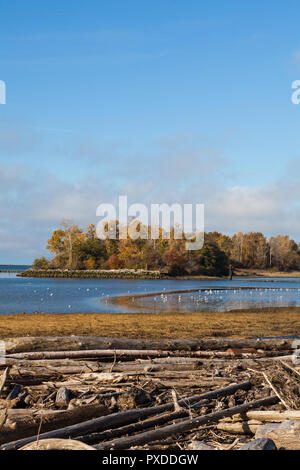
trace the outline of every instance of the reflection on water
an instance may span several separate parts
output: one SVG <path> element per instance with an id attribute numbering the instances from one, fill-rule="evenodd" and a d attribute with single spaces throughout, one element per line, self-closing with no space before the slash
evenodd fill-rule
<path id="1" fill-rule="evenodd" d="M 11 273 L 0 273 L 0 314 L 44 312 L 49 313 L 131 312 L 142 311 L 148 312 L 157 311 L 180 311 L 184 312 L 199 311 L 226 311 L 239 308 L 274 306 L 300 306 L 300 280 L 276 279 L 272 282 L 260 280 L 235 279 L 231 282 L 227 280 L 135 280 L 99 279 L 53 279 L 21 278 Z M 111 302 L 112 297 L 127 295 L 129 299 L 129 304 Z M 131 296 L 151 293 L 156 294 L 149 297 L 136 297 L 133 302 Z M 174 291 L 186 291 L 192 289 L 196 292 L 174 293 Z"/>
<path id="2" fill-rule="evenodd" d="M 129 304 L 132 303 L 137 310 L 148 312 L 199 312 L 204 311 L 227 312 L 232 310 L 253 308 L 280 307 L 285 307 L 300 306 L 300 288 L 257 288 L 253 289 L 249 288 L 241 289 L 215 289 L 202 289 L 197 292 L 179 293 L 162 293 L 158 295 L 143 297 L 138 297 L 129 299 Z"/>

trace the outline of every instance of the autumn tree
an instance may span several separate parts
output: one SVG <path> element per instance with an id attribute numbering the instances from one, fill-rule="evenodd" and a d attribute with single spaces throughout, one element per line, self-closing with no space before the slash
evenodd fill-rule
<path id="1" fill-rule="evenodd" d="M 169 230 L 168 239 L 163 228 L 159 227 L 154 240 L 152 236 L 153 231 L 151 227 L 143 225 L 139 220 L 133 218 L 128 229 L 130 236 L 125 239 L 119 239 L 120 229 L 119 222 L 114 220 L 107 222 L 104 228 L 107 235 L 99 238 L 95 226 L 91 224 L 83 230 L 68 222 L 64 222 L 61 228 L 54 231 L 46 246 L 55 257 L 50 262 L 43 258 L 35 260 L 34 267 L 41 269 L 46 269 L 50 267 L 68 269 L 119 269 L 123 268 L 159 270 L 174 275 L 190 274 L 227 275 L 229 263 L 237 267 L 265 269 L 270 268 L 285 270 L 300 270 L 300 253 L 299 246 L 287 236 L 279 235 L 268 240 L 261 232 L 237 233 L 231 237 L 218 232 L 209 232 L 205 234 L 205 243 L 202 249 L 190 252 L 186 250 L 186 235 L 179 239 L 175 226 Z"/>
<path id="2" fill-rule="evenodd" d="M 270 238 L 270 267 L 275 267 L 280 270 L 284 271 L 293 269 L 298 270 L 300 267 L 300 262 L 299 249 L 297 244 L 287 236 L 277 235 L 279 236 Z"/>

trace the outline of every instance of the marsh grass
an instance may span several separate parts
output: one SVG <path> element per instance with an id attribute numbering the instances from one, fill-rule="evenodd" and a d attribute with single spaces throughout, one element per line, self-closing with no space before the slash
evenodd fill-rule
<path id="1" fill-rule="evenodd" d="M 60 336 L 71 335 L 98 336 L 157 339 L 162 338 L 178 338 L 225 337 L 237 338 L 242 337 L 285 336 L 300 335 L 300 307 L 298 308 L 269 308 L 258 310 L 243 310 L 226 313 L 198 313 L 134 314 L 101 314 L 30 314 L 4 315 L 0 316 L 0 339 L 21 336 Z"/>

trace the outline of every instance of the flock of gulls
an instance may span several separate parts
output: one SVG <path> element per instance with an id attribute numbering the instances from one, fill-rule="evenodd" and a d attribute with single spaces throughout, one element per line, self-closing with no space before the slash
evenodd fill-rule
<path id="1" fill-rule="evenodd" d="M 165 303 L 173 306 L 180 303 L 183 309 L 192 310 L 202 305 L 206 305 L 217 310 L 222 306 L 224 311 L 231 308 L 229 307 L 244 308 L 248 306 L 261 306 L 265 305 L 274 306 L 280 306 L 287 303 L 300 304 L 300 288 L 246 288 L 240 289 L 229 288 L 225 289 L 201 289 L 197 292 L 190 292 L 178 294 L 169 292 L 168 294 L 163 293 L 153 296 L 154 302 L 160 306 Z"/>
<path id="2" fill-rule="evenodd" d="M 224 312 L 231 307 L 242 308 L 249 306 L 265 305 L 280 306 L 288 302 L 293 305 L 300 305 L 300 288 L 266 288 L 262 287 L 248 288 L 227 287 L 229 288 L 208 289 L 202 288 L 197 291 L 181 293 L 166 292 L 165 288 L 163 292 L 143 297 L 140 293 L 137 298 L 132 292 L 132 302 L 138 301 L 141 307 L 141 301 L 146 307 L 150 302 L 155 304 L 154 308 L 158 308 L 165 304 L 171 307 L 177 304 L 184 310 L 192 310 L 198 307 L 205 306 L 218 311 L 222 308 Z M 77 287 L 78 295 L 73 295 L 74 302 L 79 296 L 82 300 L 86 297 L 100 299 L 103 304 L 110 304 L 111 295 L 101 291 L 100 287 Z M 60 294 L 53 288 L 47 287 L 46 290 L 39 288 L 32 291 L 34 297 L 39 297 L 38 302 L 40 302 L 39 310 L 43 311 L 43 306 L 49 306 Z M 71 311 L 72 303 L 65 305 L 65 309 Z M 145 293 L 147 293 L 147 288 L 145 288 Z M 131 294 L 130 289 L 127 294 Z"/>

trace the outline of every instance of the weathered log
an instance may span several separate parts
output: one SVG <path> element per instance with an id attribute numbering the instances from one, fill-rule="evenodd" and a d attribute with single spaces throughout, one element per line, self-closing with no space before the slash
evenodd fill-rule
<path id="1" fill-rule="evenodd" d="M 218 364 L 223 365 L 228 363 L 228 359 L 224 358 L 205 358 L 181 356 L 168 356 L 170 357 L 161 358 L 157 357 L 152 359 L 148 361 L 148 364 L 173 364 L 177 365 L 182 364 L 199 364 L 199 362 L 206 366 L 210 364 Z M 266 362 L 264 361 L 270 362 L 280 360 L 286 357 L 285 356 L 259 357 L 253 357 L 255 358 L 244 357 L 238 358 L 242 363 L 246 365 L 257 366 L 257 361 L 262 362 Z M 146 363 L 146 360 L 143 360 L 143 363 Z"/>
<path id="2" fill-rule="evenodd" d="M 278 448 L 284 448 L 288 450 L 300 450 L 300 425 L 299 421 L 286 421 L 279 424 L 266 424 L 259 427 L 255 435 L 256 438 L 265 438 L 272 439 Z"/>
<path id="3" fill-rule="evenodd" d="M 172 364 L 177 365 L 186 364 L 184 365 L 191 364 L 199 364 L 199 358 L 191 357 L 180 357 L 168 356 L 170 357 L 160 358 L 156 357 L 148 361 L 148 364 Z M 143 362 L 145 364 L 147 363 L 144 359 Z"/>
<path id="4" fill-rule="evenodd" d="M 55 387 L 67 387 L 71 389 L 75 386 L 80 386 L 83 384 L 87 385 L 89 384 L 94 387 L 100 384 L 104 385 L 105 383 L 113 385 L 115 384 L 124 383 L 129 384 L 131 379 L 137 376 L 140 376 L 141 374 L 134 372 L 130 373 L 90 373 L 82 374 L 78 377 L 76 376 L 68 377 L 68 380 L 64 381 L 55 381 Z"/>
<path id="5" fill-rule="evenodd" d="M 156 426 L 160 426 L 166 423 L 189 416 L 189 410 L 181 410 L 176 412 L 170 413 L 146 420 L 142 421 L 115 429 L 110 429 L 102 432 L 94 433 L 77 437 L 78 440 L 87 443 L 93 444 L 98 443 L 105 440 L 128 435 L 151 428 L 153 428 Z M 203 400 L 203 401 L 191 406 L 191 410 L 192 409 L 204 406 L 209 403 L 208 400 Z"/>
<path id="6" fill-rule="evenodd" d="M 222 338 L 182 340 L 148 340 L 119 338 L 83 337 L 77 336 L 61 337 L 57 336 L 55 337 L 32 337 L 10 338 L 5 341 L 6 349 L 7 354 L 30 351 L 55 351 L 99 349 L 135 349 L 144 350 L 148 349 L 193 351 L 198 350 L 216 350 L 225 351 L 230 348 L 235 348 L 239 349 L 246 348 L 250 348 L 268 350 L 275 350 L 292 349 L 293 340 L 271 339 L 262 339 L 258 340 L 252 339 L 224 339 Z"/>
<path id="7" fill-rule="evenodd" d="M 95 417 L 100 417 L 108 414 L 108 410 L 102 405 L 89 405 L 81 407 L 74 408 L 65 411 L 55 410 L 17 409 L 0 411 L 0 423 L 2 423 L 0 434 L 0 444 L 7 442 L 13 439 L 20 439 L 38 432 L 40 425 L 42 432 L 50 431 L 59 427 L 70 425 Z"/>
<path id="8" fill-rule="evenodd" d="M 194 380 L 177 381 L 173 380 L 168 380 L 170 381 L 160 379 L 152 378 L 152 381 L 154 384 L 157 383 L 161 386 L 165 387 L 166 388 L 178 388 L 176 387 L 184 388 L 188 388 L 190 389 L 195 388 L 199 388 L 200 386 L 213 387 L 217 385 L 217 382 L 212 379 L 210 381 Z M 225 384 L 230 382 L 230 380 L 229 379 L 225 379 L 221 381 L 225 386 Z M 220 385 L 219 381 L 218 385 Z"/>
<path id="9" fill-rule="evenodd" d="M 239 421 L 250 420 L 255 420 L 261 422 L 270 422 L 279 423 L 288 420 L 296 421 L 300 421 L 300 411 L 296 410 L 294 411 L 283 411 L 269 410 L 261 411 L 251 410 L 241 415 L 237 415 L 232 417 L 233 422 Z"/>
<path id="10" fill-rule="evenodd" d="M 15 359 L 20 360 L 24 359 L 31 360 L 56 359 L 75 359 L 73 358 L 84 359 L 101 358 L 102 361 L 109 361 L 113 359 L 116 361 L 143 358 L 161 358 L 176 357 L 184 359 L 180 362 L 185 362 L 185 358 L 192 358 L 196 360 L 203 359 L 227 359 L 239 357 L 248 359 L 252 357 L 259 359 L 273 358 L 280 359 L 287 357 L 285 356 L 280 356 L 280 352 L 276 352 L 277 356 L 272 353 L 267 353 L 263 356 L 244 354 L 244 353 L 232 355 L 231 353 L 210 351 L 194 351 L 187 353 L 186 351 L 178 350 L 174 351 L 166 350 L 89 350 L 87 351 L 76 350 L 72 351 L 46 351 L 34 352 L 18 353 L 7 355 L 7 359 Z"/>
<path id="11" fill-rule="evenodd" d="M 39 435 L 39 439 L 58 438 L 72 438 L 106 429 L 115 428 L 129 424 L 148 417 L 156 415 L 163 412 L 173 410 L 175 404 L 169 403 L 154 407 L 132 410 L 119 413 L 116 413 L 76 424 L 77 425 L 69 426 L 59 429 L 57 428 L 53 431 L 43 433 Z M 180 406 L 188 406 L 204 399 L 212 400 L 216 398 L 233 394 L 238 390 L 247 390 L 251 387 L 251 383 L 248 381 L 242 383 L 236 384 L 209 392 L 198 395 L 179 401 Z M 6 441 L 7 443 L 1 446 L 0 450 L 8 450 L 17 449 L 27 444 L 36 440 L 35 435 L 27 438 L 18 440 L 12 442 Z M 240 412 L 237 409 L 235 413 Z"/>
<path id="12" fill-rule="evenodd" d="M 261 357 L 256 354 L 249 355 L 248 353 L 232 354 L 231 352 L 213 351 L 192 351 L 188 353 L 186 351 L 178 350 L 174 351 L 168 350 L 124 350 L 119 349 L 117 350 L 88 350 L 58 351 L 47 351 L 31 352 L 8 354 L 7 359 L 24 360 L 24 359 L 31 360 L 56 359 L 72 359 L 77 358 L 81 359 L 86 358 L 101 358 L 102 361 L 114 359 L 115 360 L 125 360 L 141 358 L 159 358 L 178 357 L 199 359 L 204 358 L 214 359 L 221 358 L 236 358 L 234 357 L 248 358 L 252 356 L 256 358 Z M 273 352 L 266 352 L 263 357 L 274 356 Z"/>
<path id="13" fill-rule="evenodd" d="M 65 387 L 61 387 L 57 392 L 55 402 L 56 407 L 61 408 L 67 407 L 70 400 L 70 391 Z"/>
<path id="14" fill-rule="evenodd" d="M 87 358 L 101 358 L 102 360 L 114 358 L 118 360 L 122 359 L 133 358 L 135 359 L 141 357 L 141 358 L 156 357 L 167 357 L 171 354 L 170 351 L 152 350 L 83 350 L 78 350 L 74 351 L 49 351 L 33 352 L 19 353 L 8 355 L 9 358 L 18 359 L 28 359 L 32 360 L 51 359 L 80 358 L 78 359 Z M 178 355 L 182 354 L 179 351 Z"/>
<path id="15" fill-rule="evenodd" d="M 145 370 L 139 370 L 138 368 L 137 371 L 140 375 L 144 375 L 149 377 L 153 377 L 157 379 L 188 379 L 186 378 L 195 379 L 201 382 L 211 382 L 212 380 L 216 382 L 220 382 L 228 380 L 233 381 L 229 376 L 222 377 L 214 376 L 212 371 L 209 376 L 203 375 L 203 370 L 194 370 L 188 369 L 184 371 L 170 371 L 166 370 L 160 371 L 147 370 L 149 368 L 144 368 Z M 134 364 L 131 369 L 131 372 L 135 371 L 136 369 Z"/>
<path id="16" fill-rule="evenodd" d="M 261 423 L 257 421 L 251 420 L 252 421 L 232 422 L 233 423 L 227 422 L 222 422 L 218 423 L 217 428 L 217 429 L 230 434 L 249 435 L 255 435 L 256 432 Z"/>
<path id="17" fill-rule="evenodd" d="M 55 381 L 64 376 L 55 372 L 47 371 L 38 371 L 26 369 L 26 370 L 22 369 L 18 370 L 19 369 L 12 369 L 9 373 L 9 377 L 7 379 L 7 384 L 24 385 L 37 385 L 42 383 L 46 381 Z"/>
<path id="18" fill-rule="evenodd" d="M 158 364 L 147 361 L 126 363 L 127 362 L 116 363 L 113 368 L 113 372 L 125 372 L 129 370 L 131 371 L 133 370 L 137 371 L 153 373 L 166 372 L 182 373 L 182 374 L 186 373 L 191 372 L 201 371 L 203 364 L 201 361 L 196 360 L 191 362 L 175 364 L 169 362 Z M 106 363 L 102 365 L 102 372 L 111 372 L 111 365 Z"/>
<path id="19" fill-rule="evenodd" d="M 7 378 L 8 374 L 8 370 L 10 369 L 6 368 L 1 377 L 0 382 L 0 393 L 1 393 L 6 383 Z"/>
<path id="20" fill-rule="evenodd" d="M 38 441 L 28 444 L 20 449 L 19 450 L 40 450 L 44 451 L 63 450 L 78 450 L 76 451 L 83 450 L 91 450 L 95 451 L 96 449 L 93 447 L 88 445 L 81 442 L 68 439 L 47 439 L 49 440 Z"/>
<path id="21" fill-rule="evenodd" d="M 46 368 L 56 371 L 56 369 L 64 371 L 70 369 L 72 372 L 72 369 L 79 370 L 86 368 L 92 371 L 97 371 L 100 367 L 97 362 L 93 360 L 89 361 L 88 360 L 68 359 L 57 359 L 34 360 L 36 361 L 16 359 L 6 358 L 6 362 L 5 366 L 12 367 L 16 369 L 25 368 L 34 368 L 37 370 L 40 368 L 45 370 Z M 104 363 L 102 367 L 108 367 L 108 363 Z"/>
<path id="22" fill-rule="evenodd" d="M 101 444 L 94 446 L 99 450 L 116 450 L 129 449 L 134 446 L 142 445 L 182 433 L 197 429 L 202 426 L 214 422 L 218 421 L 223 418 L 254 408 L 262 406 L 266 406 L 278 403 L 278 398 L 275 396 L 253 401 L 217 412 L 211 413 L 207 415 L 186 420 L 167 426 L 125 438 L 117 439 Z"/>

